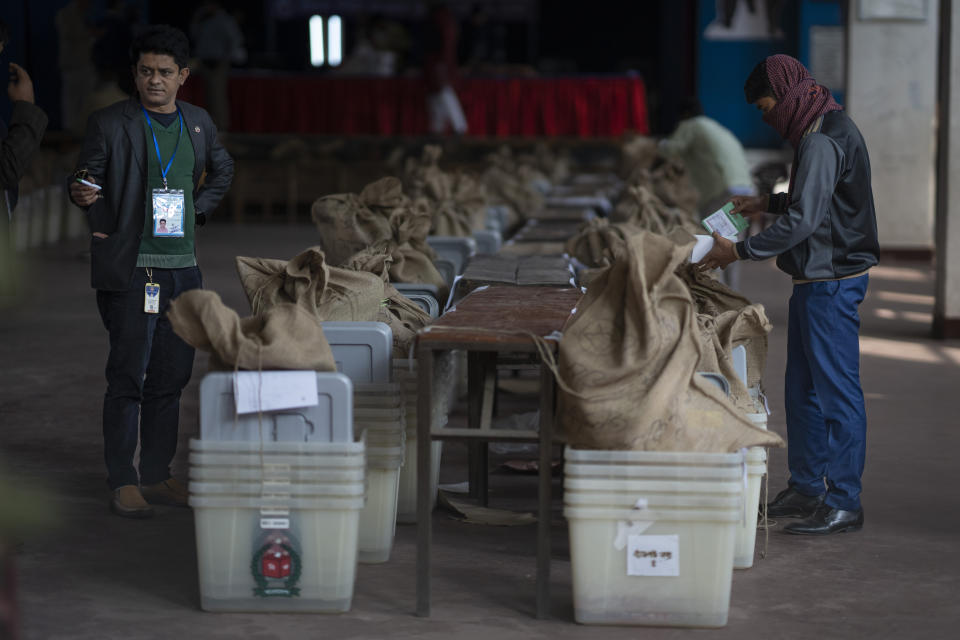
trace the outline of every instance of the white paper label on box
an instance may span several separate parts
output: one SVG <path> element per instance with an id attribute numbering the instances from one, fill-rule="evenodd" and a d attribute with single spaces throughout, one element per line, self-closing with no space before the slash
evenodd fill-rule
<path id="1" fill-rule="evenodd" d="M 289 529 L 290 525 L 290 521 L 289 518 L 260 518 L 260 527 L 263 529 Z"/>
<path id="2" fill-rule="evenodd" d="M 234 394 L 238 414 L 313 406 L 319 405 L 316 375 L 315 371 L 265 371 L 263 372 L 237 372 L 234 377 Z"/>
<path id="3" fill-rule="evenodd" d="M 679 576 L 679 535 L 629 535 L 627 549 L 627 576 L 637 576 L 674 577 Z"/>

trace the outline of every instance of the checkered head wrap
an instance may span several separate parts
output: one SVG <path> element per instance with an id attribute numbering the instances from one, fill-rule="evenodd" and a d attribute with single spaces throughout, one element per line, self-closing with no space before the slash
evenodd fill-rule
<path id="1" fill-rule="evenodd" d="M 829 89 L 817 83 L 806 68 L 797 60 L 790 56 L 779 54 L 766 58 L 765 62 L 767 77 L 777 102 L 776 106 L 764 115 L 763 119 L 775 129 L 797 149 L 806 130 L 823 114 L 844 108 L 833 99 Z"/>

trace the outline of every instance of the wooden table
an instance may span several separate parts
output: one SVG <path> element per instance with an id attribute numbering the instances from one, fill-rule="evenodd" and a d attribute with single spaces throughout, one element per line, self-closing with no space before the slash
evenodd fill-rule
<path id="1" fill-rule="evenodd" d="M 546 337 L 560 331 L 581 297 L 579 288 L 495 286 L 474 291 L 456 304 L 456 308 L 419 333 L 417 348 L 419 394 L 418 398 L 417 451 L 418 461 L 429 461 L 431 441 L 435 438 L 474 441 L 533 441 L 539 443 L 539 478 L 536 612 L 538 618 L 546 618 L 549 608 L 551 486 L 554 404 L 554 380 L 550 369 L 541 363 L 540 416 L 539 431 L 495 430 L 490 428 L 497 355 L 505 353 L 539 354 L 538 348 L 531 335 Z M 466 350 L 470 364 L 468 424 L 467 429 L 439 428 L 432 420 L 434 358 L 437 353 L 452 350 Z M 417 616 L 430 616 L 430 568 L 432 535 L 431 464 L 418 464 L 417 491 Z M 556 339 L 546 342 L 556 348 Z"/>

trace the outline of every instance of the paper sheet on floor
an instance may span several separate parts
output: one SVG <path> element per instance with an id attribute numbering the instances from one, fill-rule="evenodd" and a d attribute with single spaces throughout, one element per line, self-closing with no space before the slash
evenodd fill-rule
<path id="1" fill-rule="evenodd" d="M 537 519 L 532 513 L 524 512 L 516 512 L 479 506 L 453 497 L 444 491 L 439 491 L 439 505 L 452 511 L 461 517 L 464 522 L 476 524 L 498 526 L 521 526 L 536 523 Z"/>

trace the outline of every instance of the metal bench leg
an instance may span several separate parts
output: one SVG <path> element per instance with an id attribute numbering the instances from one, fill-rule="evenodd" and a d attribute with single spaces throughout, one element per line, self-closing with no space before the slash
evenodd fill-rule
<path id="1" fill-rule="evenodd" d="M 552 460 L 555 392 L 553 375 L 547 366 L 541 364 L 540 386 L 539 465 L 537 571 L 537 584 L 536 617 L 542 619 L 549 617 L 550 603 L 551 514 Z"/>
<path id="2" fill-rule="evenodd" d="M 496 391 L 496 354 L 480 352 L 468 352 L 468 429 L 489 429 L 492 421 L 493 401 Z M 478 500 L 481 506 L 488 506 L 488 443 L 484 441 L 468 443 L 469 496 Z"/>
<path id="3" fill-rule="evenodd" d="M 416 615 L 427 618 L 430 614 L 431 581 L 430 570 L 432 535 L 432 498 L 431 493 L 432 459 L 431 455 L 432 411 L 434 351 L 421 348 L 418 352 L 418 386 L 419 392 L 417 408 L 417 463 L 417 579 L 416 586 L 417 596 Z"/>

